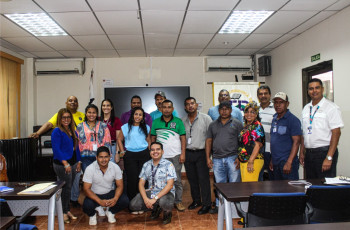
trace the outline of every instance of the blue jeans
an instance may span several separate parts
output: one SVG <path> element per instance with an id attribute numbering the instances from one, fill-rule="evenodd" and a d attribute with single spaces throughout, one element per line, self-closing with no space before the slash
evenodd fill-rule
<path id="1" fill-rule="evenodd" d="M 216 182 L 217 183 L 238 182 L 241 180 L 240 169 L 236 169 L 236 167 L 235 160 L 236 160 L 238 156 L 234 155 L 235 156 L 231 156 L 223 158 L 213 158 L 213 170 Z M 219 202 L 218 198 L 217 200 L 216 198 L 216 206 L 218 206 Z"/>
<path id="2" fill-rule="evenodd" d="M 292 164 L 291 171 L 289 174 L 284 174 L 283 172 L 283 168 L 286 162 L 286 160 L 281 160 L 277 165 L 273 165 L 273 173 L 274 179 L 272 180 L 299 180 L 299 172 L 298 174 L 299 166 L 299 162 L 296 160 L 294 160 Z"/>
<path id="3" fill-rule="evenodd" d="M 80 192 L 80 186 L 79 188 L 80 183 L 80 179 L 82 172 L 82 171 L 78 172 L 77 172 L 74 180 L 72 185 L 71 194 L 71 200 L 74 201 L 78 201 L 78 199 Z"/>
<path id="4" fill-rule="evenodd" d="M 111 160 L 109 161 L 116 163 L 115 161 L 116 149 L 116 143 L 113 143 L 111 147 Z"/>
<path id="5" fill-rule="evenodd" d="M 269 152 L 265 152 L 263 153 L 264 159 L 264 165 L 261 171 L 260 172 L 259 177 L 259 181 L 263 181 L 263 177 L 265 169 L 268 171 L 269 179 L 269 180 L 273 180 L 273 175 L 274 175 L 272 171 L 270 170 L 269 166 L 271 159 L 271 153 Z"/>

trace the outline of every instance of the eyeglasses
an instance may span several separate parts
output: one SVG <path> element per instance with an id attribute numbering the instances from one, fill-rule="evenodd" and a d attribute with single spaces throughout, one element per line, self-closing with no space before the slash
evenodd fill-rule
<path id="1" fill-rule="evenodd" d="M 255 116 L 256 112 L 254 111 L 244 111 L 245 114 L 254 114 Z"/>
<path id="2" fill-rule="evenodd" d="M 71 116 L 64 116 L 63 115 L 62 120 L 67 120 L 71 119 Z"/>

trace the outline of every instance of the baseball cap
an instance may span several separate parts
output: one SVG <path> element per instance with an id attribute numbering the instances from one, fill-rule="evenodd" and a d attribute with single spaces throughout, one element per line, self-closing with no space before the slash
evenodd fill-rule
<path id="1" fill-rule="evenodd" d="M 155 95 L 155 99 L 157 96 L 158 95 L 159 95 L 165 98 L 166 98 L 165 93 L 162 91 L 158 91 Z"/>
<path id="2" fill-rule="evenodd" d="M 278 92 L 277 95 L 276 93 L 273 99 L 274 100 L 278 98 L 279 98 L 285 101 L 288 101 L 288 97 L 286 93 L 282 92 Z"/>

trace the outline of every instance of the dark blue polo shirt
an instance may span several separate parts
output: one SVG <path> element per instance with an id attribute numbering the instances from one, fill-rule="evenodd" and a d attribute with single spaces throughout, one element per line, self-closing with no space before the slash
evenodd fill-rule
<path id="1" fill-rule="evenodd" d="M 270 133 L 271 135 L 271 153 L 273 165 L 277 165 L 280 161 L 288 159 L 293 143 L 292 136 L 297 136 L 302 135 L 301 124 L 300 120 L 295 116 L 288 110 L 285 115 L 277 121 L 277 112 L 273 117 Z M 294 160 L 299 160 L 296 156 Z"/>

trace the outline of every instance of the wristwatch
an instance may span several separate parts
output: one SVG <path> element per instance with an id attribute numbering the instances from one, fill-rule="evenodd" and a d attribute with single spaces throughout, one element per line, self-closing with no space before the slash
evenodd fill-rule
<path id="1" fill-rule="evenodd" d="M 332 159 L 332 156 L 328 156 L 327 154 L 327 159 L 330 161 L 332 161 L 333 157 Z"/>
<path id="2" fill-rule="evenodd" d="M 157 195 L 154 197 L 156 201 L 157 200 L 159 199 Z"/>

